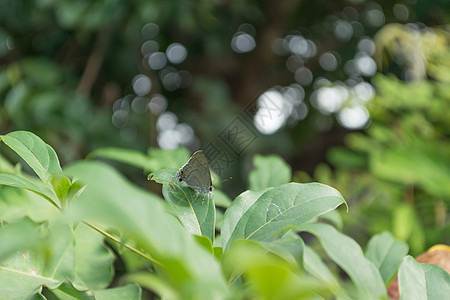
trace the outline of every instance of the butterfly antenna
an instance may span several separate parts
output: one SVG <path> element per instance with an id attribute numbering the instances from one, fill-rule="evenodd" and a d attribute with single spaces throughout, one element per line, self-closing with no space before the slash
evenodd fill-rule
<path id="1" fill-rule="evenodd" d="M 224 182 L 231 180 L 232 180 L 232 177 L 230 177 L 226 179 L 220 181 L 221 183 Z"/>

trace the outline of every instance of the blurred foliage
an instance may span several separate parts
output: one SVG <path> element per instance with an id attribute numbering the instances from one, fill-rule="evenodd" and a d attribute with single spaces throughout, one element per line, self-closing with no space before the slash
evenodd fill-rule
<path id="1" fill-rule="evenodd" d="M 391 231 L 400 239 L 408 242 L 413 253 L 417 254 L 437 243 L 450 243 L 450 224 L 449 220 L 450 190 L 450 122 L 447 109 L 450 107 L 450 90 L 448 83 L 446 59 L 450 50 L 450 41 L 448 33 L 441 30 L 426 29 L 413 35 L 415 39 L 411 39 L 411 27 L 385 26 L 376 38 L 380 44 L 379 57 L 383 57 L 385 67 L 400 62 L 407 63 L 402 66 L 407 72 L 417 70 L 416 64 L 427 66 L 419 81 L 405 82 L 393 76 L 378 75 L 372 80 L 379 93 L 371 103 L 372 124 L 364 132 L 351 134 L 346 137 L 346 147 L 335 148 L 328 152 L 328 160 L 335 170 L 323 165 L 316 169 L 315 179 L 337 187 L 347 198 L 351 207 L 349 215 L 345 217 L 346 231 L 353 236 L 365 241 L 373 234 L 385 230 Z M 411 43 L 403 47 L 415 47 L 424 60 L 406 62 L 397 56 L 406 54 L 397 53 L 399 43 Z M 304 175 L 297 173 L 297 179 L 305 180 Z"/>
<path id="2" fill-rule="evenodd" d="M 167 99 L 167 110 L 178 115 L 178 126 L 187 124 L 194 129 L 195 138 L 183 144 L 192 150 L 205 146 L 225 128 L 230 122 L 262 93 L 271 88 L 284 89 L 298 83 L 298 70 L 304 67 L 311 71 L 311 81 L 348 82 L 352 84 L 367 81 L 373 74 L 346 69 L 346 63 L 354 61 L 363 54 L 371 57 L 371 37 L 383 24 L 391 22 L 426 22 L 441 24 L 446 19 L 439 7 L 446 7 L 445 2 L 431 3 L 422 0 L 395 4 L 390 1 L 307 1 L 229 1 L 225 2 L 147 1 L 57 1 L 49 0 L 29 1 L 0 0 L 0 133 L 21 129 L 33 131 L 43 137 L 54 146 L 63 163 L 82 157 L 98 147 L 126 146 L 143 151 L 150 146 L 155 147 L 162 132 L 156 129 L 158 114 L 143 112 L 137 107 L 159 95 Z M 334 120 L 334 114 L 323 115 L 309 101 L 304 101 L 301 109 L 293 113 L 276 135 L 262 135 L 247 151 L 250 158 L 254 152 L 277 151 L 300 168 L 310 171 L 323 159 L 326 148 L 339 143 L 346 132 Z M 167 52 L 168 47 L 175 42 L 182 44 L 187 50 L 186 60 L 180 64 L 169 63 L 161 70 L 154 70 L 146 63 L 152 51 Z M 151 91 L 133 105 L 136 95 L 132 85 L 133 77 L 143 74 L 151 79 Z M 255 49 L 247 53 L 237 53 L 231 44 L 237 33 L 247 33 L 256 43 Z M 292 37 L 301 37 L 300 44 L 307 42 L 312 52 L 305 56 L 290 52 L 286 47 Z M 317 89 L 317 85 L 299 80 L 306 100 Z M 181 86 L 168 85 L 164 78 L 168 73 L 182 78 Z M 321 60 L 323 53 L 337 60 L 334 68 L 326 67 Z M 362 41 L 370 46 L 361 46 Z"/>

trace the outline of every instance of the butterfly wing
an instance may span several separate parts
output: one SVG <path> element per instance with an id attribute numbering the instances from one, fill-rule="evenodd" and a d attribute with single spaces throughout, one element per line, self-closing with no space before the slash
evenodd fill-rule
<path id="1" fill-rule="evenodd" d="M 200 150 L 193 154 L 187 163 L 183 166 L 181 170 L 183 174 L 181 179 L 184 180 L 188 186 L 197 191 L 204 193 L 209 192 L 212 188 L 212 184 L 210 168 L 208 160 L 205 153 Z"/>

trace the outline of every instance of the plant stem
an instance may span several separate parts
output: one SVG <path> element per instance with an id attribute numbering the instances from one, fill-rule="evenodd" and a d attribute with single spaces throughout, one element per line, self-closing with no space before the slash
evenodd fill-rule
<path id="1" fill-rule="evenodd" d="M 124 247 L 128 248 L 130 250 L 140 256 L 156 265 L 162 266 L 160 265 L 162 265 L 160 262 L 148 255 L 133 247 L 126 243 L 124 243 Z M 83 222 L 87 225 L 101 234 L 115 242 L 121 245 L 121 241 L 117 238 L 103 230 L 96 226 L 87 222 Z"/>

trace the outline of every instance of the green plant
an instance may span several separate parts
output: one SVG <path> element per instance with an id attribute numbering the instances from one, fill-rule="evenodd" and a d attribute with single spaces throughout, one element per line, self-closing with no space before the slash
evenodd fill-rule
<path id="1" fill-rule="evenodd" d="M 372 79 L 378 95 L 369 103 L 372 124 L 362 132 L 347 135 L 345 147 L 336 147 L 328 152 L 327 160 L 333 167 L 333 171 L 325 165 L 318 167 L 314 175 L 315 179 L 338 188 L 348 201 L 351 208 L 349 216 L 344 216 L 345 231 L 352 236 L 358 236 L 360 242 L 365 242 L 374 234 L 386 230 L 392 232 L 395 237 L 408 243 L 413 255 L 417 255 L 433 245 L 440 243 L 450 244 L 450 225 L 448 218 L 450 203 L 450 121 L 448 114 L 450 94 L 447 58 L 450 52 L 448 45 L 450 38 L 447 32 L 440 29 L 414 30 L 406 26 L 392 24 L 382 29 L 377 35 L 375 39 L 380 50 L 377 56 L 379 61 L 392 70 L 399 61 L 404 63 L 404 71 L 421 69 L 421 73 L 416 74 L 421 80 L 409 82 L 401 81 L 393 75 L 378 74 Z M 416 61 L 409 56 L 403 60 L 395 59 L 399 56 L 405 56 L 404 48 L 415 48 L 418 41 L 421 46 L 416 49 L 420 53 L 421 61 Z M 296 174 L 295 178 L 302 182 L 302 174 Z"/>
<path id="2" fill-rule="evenodd" d="M 365 254 L 355 241 L 319 219 L 340 222 L 332 212 L 345 201 L 335 189 L 319 183 L 300 184 L 290 181 L 290 176 L 279 177 L 276 173 L 264 171 L 275 167 L 285 174 L 291 172 L 288 166 L 277 156 L 254 158 L 257 166 L 250 176 L 253 190 L 247 190 L 230 203 L 223 194 L 219 197 L 221 206 L 226 208 L 223 218 L 216 218 L 222 209 L 215 207 L 214 198 L 202 205 L 202 195 L 197 195 L 183 183 L 179 183 L 173 176 L 177 169 L 154 170 L 148 177 L 162 184 L 162 193 L 169 206 L 159 196 L 136 187 L 106 164 L 94 161 L 78 161 L 62 169 L 52 148 L 31 132 L 16 131 L 1 136 L 1 141 L 18 154 L 38 177 L 29 175 L 2 159 L 0 167 L 1 200 L 0 257 L 0 289 L 4 298 L 15 299 L 141 299 L 141 286 L 163 299 L 326 299 L 334 296 L 340 299 L 386 299 L 386 285 L 400 268 L 399 282 L 402 295 L 408 295 L 416 290 L 429 299 L 436 299 L 449 293 L 449 274 L 438 267 L 415 263 L 407 254 L 407 244 L 394 239 L 389 233 L 373 236 Z M 179 167 L 186 159 L 186 151 L 159 152 L 153 149 L 148 156 L 129 151 L 109 149 L 105 152 L 110 158 L 131 155 L 149 162 L 141 168 L 167 166 Z M 316 250 L 305 244 L 298 232 L 307 232 L 315 236 L 328 257 L 348 275 L 350 282 L 337 276 Z M 126 266 L 124 271 L 112 262 L 117 258 Z M 262 173 L 269 178 L 258 180 Z M 222 228 L 217 234 L 215 228 Z"/>

